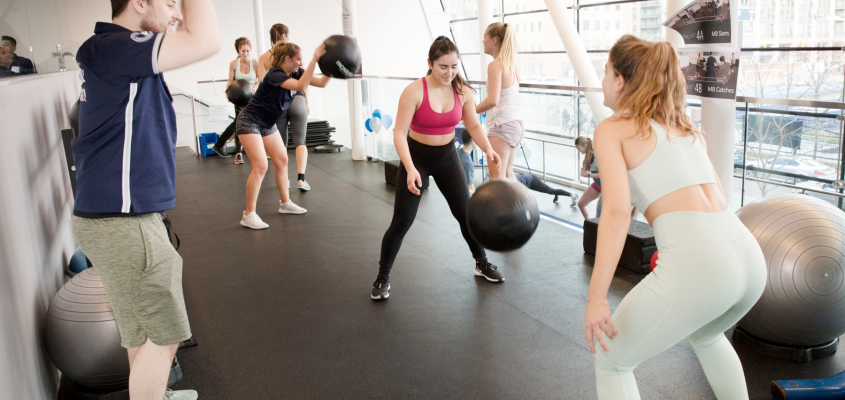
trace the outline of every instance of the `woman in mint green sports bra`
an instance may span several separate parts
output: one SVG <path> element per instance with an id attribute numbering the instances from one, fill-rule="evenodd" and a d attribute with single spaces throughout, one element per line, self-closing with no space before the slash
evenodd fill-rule
<path id="1" fill-rule="evenodd" d="M 708 157 L 704 140 L 684 111 L 686 87 L 674 47 L 666 42 L 651 43 L 626 34 L 610 50 L 603 81 L 604 103 L 616 113 L 598 125 L 594 135 L 594 144 L 600 167 L 604 200 L 602 216 L 599 225 L 596 257 L 585 310 L 585 337 L 594 355 L 598 399 L 640 399 L 633 371 L 638 364 L 687 338 L 699 360 L 717 399 L 749 399 L 740 360 L 723 332 L 738 322 L 759 299 L 766 283 L 766 266 L 759 244 L 728 206 L 725 194 Z M 653 227 L 659 254 L 656 268 L 625 296 L 612 315 L 606 298 L 629 228 L 631 203 L 635 204 Z"/>
<path id="2" fill-rule="evenodd" d="M 226 89 L 233 81 L 243 79 L 253 84 L 253 92 L 257 81 L 257 75 L 256 68 L 259 62 L 251 58 L 251 43 L 247 37 L 241 37 L 235 40 L 235 49 L 237 50 L 239 57 L 230 62 Z M 241 111 L 241 107 L 235 106 L 235 120 L 225 129 L 212 149 L 220 156 L 224 158 L 231 157 L 223 152 L 223 146 L 235 134 L 235 122 Z M 236 153 L 235 164 L 243 164 L 242 154 L 242 150 L 239 138 L 235 135 Z"/>

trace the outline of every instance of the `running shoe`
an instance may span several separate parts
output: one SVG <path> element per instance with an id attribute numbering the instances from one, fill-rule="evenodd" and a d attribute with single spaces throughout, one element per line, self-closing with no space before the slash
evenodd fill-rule
<path id="1" fill-rule="evenodd" d="M 577 206 L 577 202 L 579 198 L 579 196 L 578 195 L 573 193 L 572 195 L 571 193 L 571 203 L 570 207 L 574 208 Z"/>
<path id="2" fill-rule="evenodd" d="M 390 287 L 389 280 L 389 276 L 386 274 L 378 274 L 377 278 L 373 285 L 373 288 L 371 294 L 371 298 L 374 300 L 381 300 L 389 298 L 389 291 Z"/>
<path id="3" fill-rule="evenodd" d="M 164 400 L 198 400 L 198 393 L 193 390 L 182 390 L 174 391 L 170 389 L 167 389 L 165 395 Z"/>
<path id="4" fill-rule="evenodd" d="M 310 185 L 306 182 L 308 181 L 299 180 L 298 183 L 298 189 L 302 192 L 308 191 L 311 190 Z"/>
<path id="5" fill-rule="evenodd" d="M 241 225 L 245 227 L 258 230 L 259 229 L 264 229 L 269 228 L 269 225 L 263 222 L 263 220 L 259 217 L 255 211 L 254 211 L 249 214 L 244 214 L 241 221 Z"/>
<path id="6" fill-rule="evenodd" d="M 281 203 L 280 199 L 280 207 L 278 212 L 284 214 L 306 214 L 307 210 L 295 204 L 290 200 L 286 203 Z"/>
<path id="7" fill-rule="evenodd" d="M 244 164 L 244 162 L 241 153 L 237 153 L 235 157 L 234 163 L 237 165 Z"/>
<path id="8" fill-rule="evenodd" d="M 219 157 L 224 158 L 230 158 L 231 156 L 232 155 L 227 154 L 221 149 L 216 146 L 212 146 L 211 148 Z"/>
<path id="9" fill-rule="evenodd" d="M 497 266 L 490 263 L 485 259 L 476 262 L 475 275 L 478 276 L 483 277 L 488 281 L 497 283 L 504 282 L 504 278 L 502 274 L 497 270 Z"/>

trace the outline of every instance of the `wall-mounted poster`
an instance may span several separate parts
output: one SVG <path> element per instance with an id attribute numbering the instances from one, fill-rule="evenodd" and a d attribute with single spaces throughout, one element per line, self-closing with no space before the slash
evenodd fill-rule
<path id="1" fill-rule="evenodd" d="M 680 33 L 684 40 L 686 45 L 731 43 L 731 14 L 729 0 L 694 0 L 662 24 Z"/>
<path id="2" fill-rule="evenodd" d="M 702 98 L 735 100 L 739 65 L 740 48 L 728 48 L 714 51 L 705 51 L 697 49 L 679 49 L 678 54 L 687 88 L 688 97 Z"/>

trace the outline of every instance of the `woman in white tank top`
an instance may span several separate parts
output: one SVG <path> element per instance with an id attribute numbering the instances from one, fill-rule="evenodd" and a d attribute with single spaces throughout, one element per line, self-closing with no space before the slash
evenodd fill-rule
<path id="1" fill-rule="evenodd" d="M 513 171 L 513 163 L 515 156 L 515 149 L 521 142 L 524 136 L 524 129 L 519 107 L 519 81 L 516 63 L 517 45 L 516 36 L 510 24 L 497 22 L 489 25 L 484 35 L 483 45 L 485 53 L 493 56 L 494 60 L 488 66 L 487 98 L 476 106 L 477 113 L 482 114 L 487 111 L 486 124 L 491 145 L 501 158 L 502 165 L 506 167 L 499 171 L 490 168 L 490 178 L 505 177 L 515 179 Z"/>
<path id="2" fill-rule="evenodd" d="M 594 133 L 594 144 L 601 174 L 604 202 L 599 228 L 596 256 L 585 309 L 585 337 L 593 353 L 598 399 L 640 399 L 633 371 L 637 365 L 687 338 L 701 365 L 717 399 L 749 399 L 741 363 L 724 333 L 744 316 L 760 297 L 766 284 L 767 271 L 764 257 L 757 241 L 728 206 L 725 193 L 709 159 L 702 135 L 685 113 L 686 85 L 675 49 L 667 42 L 649 42 L 626 34 L 610 50 L 603 82 L 604 104 L 614 110 L 614 115 L 599 124 Z M 626 238 L 630 224 L 629 207 L 632 202 L 640 209 L 653 228 L 659 254 L 656 268 L 624 297 L 612 315 L 607 296 Z"/>

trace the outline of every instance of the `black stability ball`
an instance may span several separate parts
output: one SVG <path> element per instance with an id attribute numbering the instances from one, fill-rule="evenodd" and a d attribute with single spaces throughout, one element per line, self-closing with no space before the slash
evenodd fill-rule
<path id="1" fill-rule="evenodd" d="M 69 113 L 69 121 L 72 131 L 73 129 L 74 138 L 78 137 L 79 133 L 79 100 L 77 100 L 72 107 Z"/>
<path id="2" fill-rule="evenodd" d="M 323 74 L 333 78 L 344 79 L 353 78 L 354 74 L 360 69 L 362 61 L 361 52 L 356 40 L 350 37 L 341 35 L 333 35 L 324 41 L 326 49 L 326 54 L 319 59 L 318 64 Z"/>
<path id="3" fill-rule="evenodd" d="M 238 79 L 233 81 L 226 90 L 229 101 L 236 106 L 243 108 L 248 104 L 253 95 L 252 84 L 247 81 L 242 79 Z"/>
<path id="4" fill-rule="evenodd" d="M 469 201 L 467 212 L 467 220 L 469 233 L 481 246 L 494 251 L 508 251 L 520 248 L 531 238 L 539 223 L 540 218 L 539 207 L 533 194 L 523 185 L 516 180 L 506 179 L 493 179 L 478 187 Z"/>

